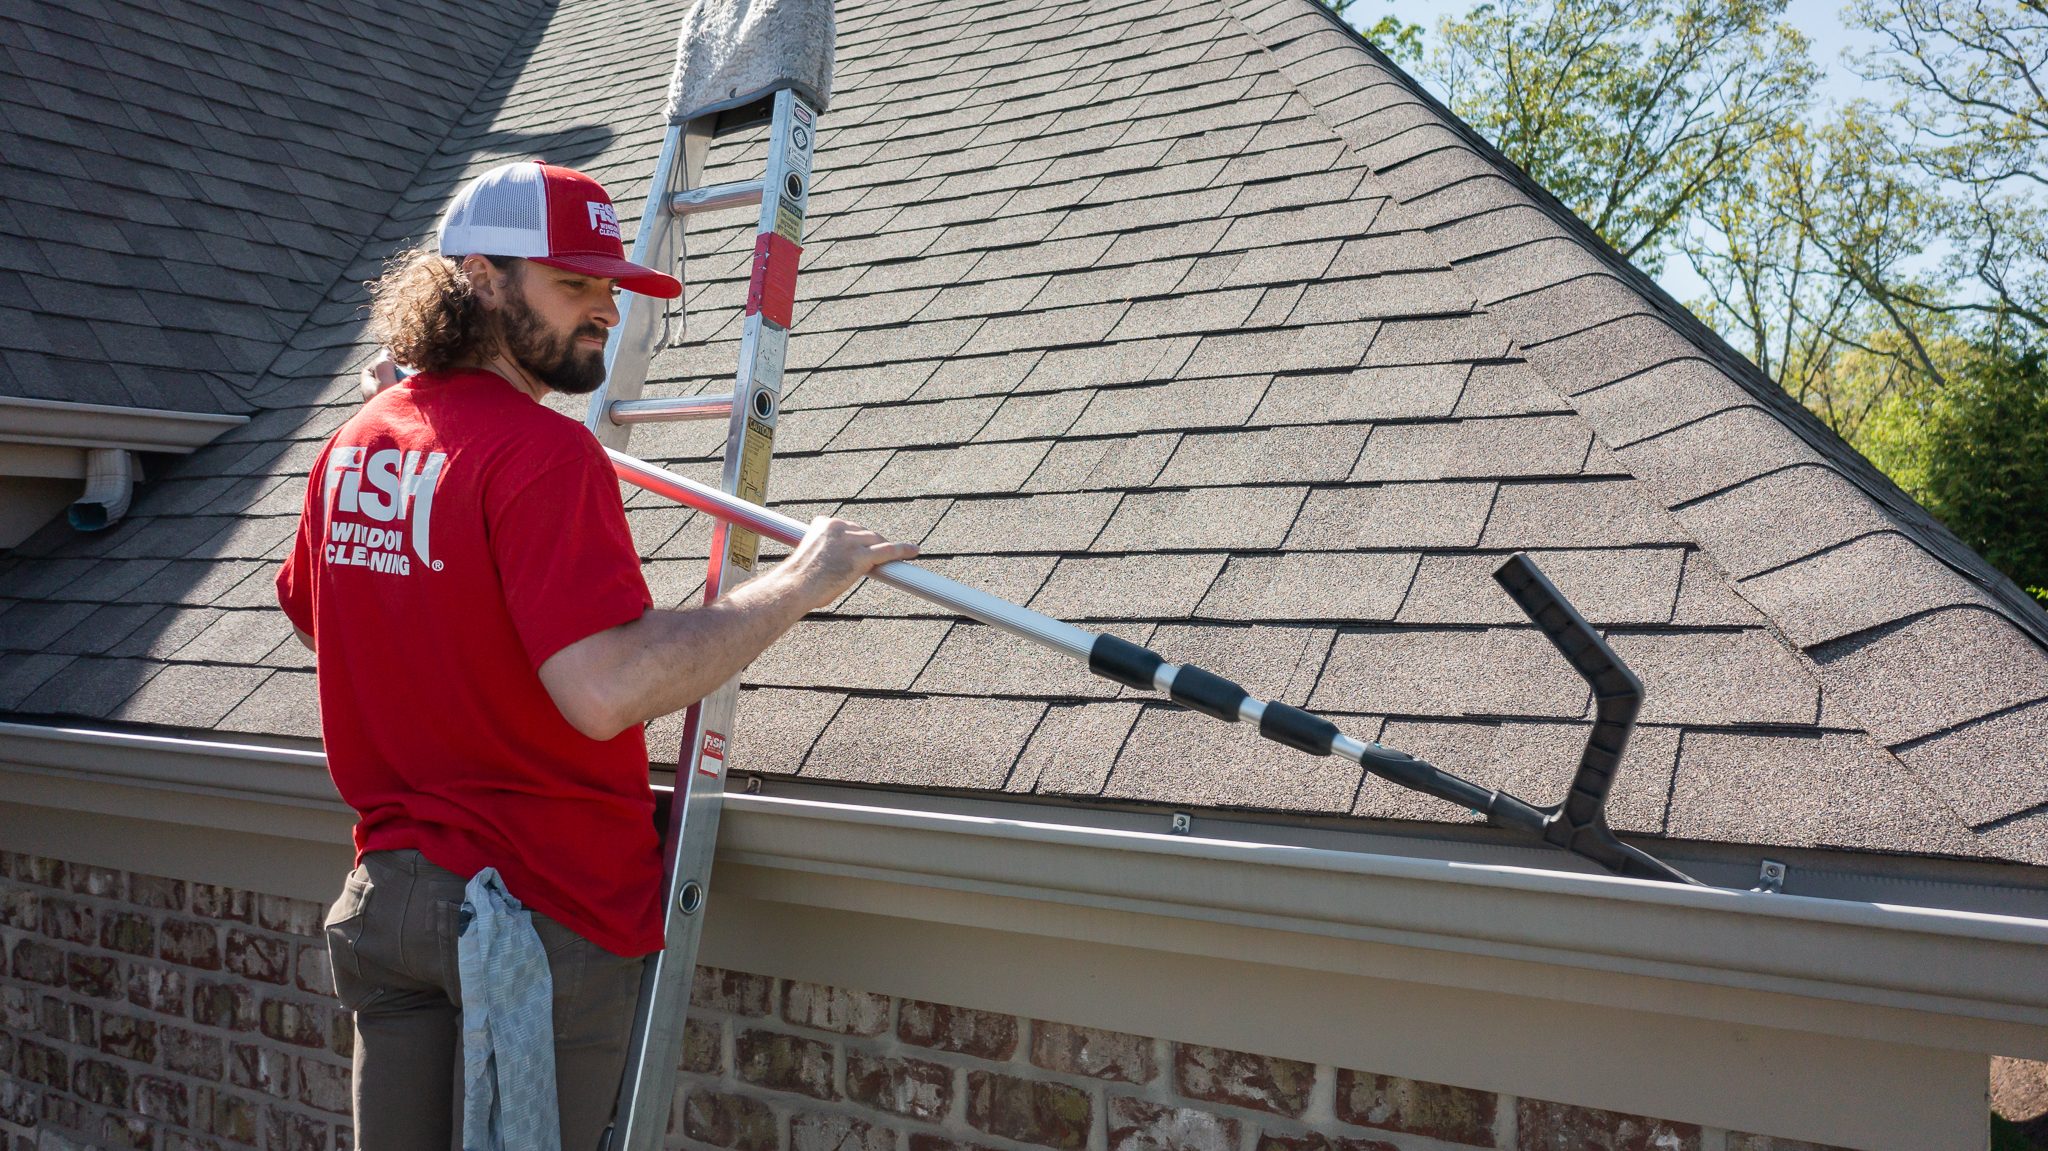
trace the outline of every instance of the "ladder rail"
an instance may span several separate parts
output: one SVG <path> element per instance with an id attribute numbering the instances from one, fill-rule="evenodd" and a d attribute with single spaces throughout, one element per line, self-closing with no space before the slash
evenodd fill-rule
<path id="1" fill-rule="evenodd" d="M 670 1118 L 724 792 L 724 774 L 739 686 L 737 675 L 686 711 L 665 847 L 664 948 L 647 959 L 609 1146 L 624 1151 L 661 1151 Z M 723 402 L 729 420 L 720 486 L 710 491 L 748 507 L 765 503 L 789 334 L 796 269 L 811 172 L 817 115 L 791 89 L 774 94 L 766 168 L 760 182 L 756 253 L 732 395 L 640 402 L 637 379 L 630 395 L 600 391 L 591 401 L 589 424 L 622 444 L 638 414 L 676 420 Z M 757 565 L 760 533 L 727 518 L 715 521 L 704 595 L 707 604 L 750 576 Z M 698 182 L 712 133 L 712 118 L 699 118 L 681 130 L 682 192 L 657 181 L 650 195 L 648 219 L 680 236 L 689 189 Z M 698 199 L 721 207 L 742 204 L 750 182 L 707 189 Z M 643 380 L 647 364 L 634 365 Z"/>
<path id="2" fill-rule="evenodd" d="M 651 361 L 664 339 L 670 302 L 622 289 L 619 296 L 620 319 L 608 332 L 604 355 L 606 379 L 590 396 L 584 423 L 606 448 L 624 448 L 629 433 L 609 418 L 612 402 L 639 400 Z M 685 127 L 673 126 L 666 130 L 630 257 L 633 262 L 664 270 L 677 266 L 683 258 L 683 230 L 669 206 L 674 195 L 701 168 L 705 146 L 696 144 Z"/>

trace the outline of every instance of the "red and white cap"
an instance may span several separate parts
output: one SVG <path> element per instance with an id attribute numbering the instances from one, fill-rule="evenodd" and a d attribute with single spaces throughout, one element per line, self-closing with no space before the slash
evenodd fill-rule
<path id="1" fill-rule="evenodd" d="M 545 265 L 596 277 L 616 279 L 627 290 L 655 298 L 672 299 L 682 295 L 682 284 L 674 277 L 626 259 L 614 205 L 602 186 L 581 172 L 536 161 L 511 162 L 482 174 L 460 190 L 442 218 L 438 229 L 440 254 L 457 259 L 472 254 L 526 258 Z"/>

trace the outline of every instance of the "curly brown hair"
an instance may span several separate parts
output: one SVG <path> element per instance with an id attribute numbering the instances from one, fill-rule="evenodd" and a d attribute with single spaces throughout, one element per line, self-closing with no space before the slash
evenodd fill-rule
<path id="1" fill-rule="evenodd" d="M 388 263 L 383 277 L 369 285 L 371 330 L 398 363 L 422 372 L 441 372 L 465 363 L 478 363 L 491 356 L 499 340 L 497 326 L 476 298 L 460 262 L 423 247 L 402 252 Z M 517 272 L 521 259 L 486 256 L 500 271 Z"/>

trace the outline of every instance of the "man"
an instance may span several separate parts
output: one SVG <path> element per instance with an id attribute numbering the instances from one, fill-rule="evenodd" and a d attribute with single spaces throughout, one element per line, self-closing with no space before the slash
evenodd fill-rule
<path id="1" fill-rule="evenodd" d="M 674 278 L 626 261 L 609 196 L 584 174 L 532 162 L 500 166 L 461 190 L 440 225 L 439 252 L 404 256 L 372 290 L 372 326 L 396 359 L 419 373 L 376 394 L 331 440 L 312 471 L 295 549 L 277 578 L 281 603 L 317 659 L 324 743 L 337 789 L 361 817 L 354 833 L 359 862 L 327 920 L 338 995 L 356 1014 L 354 1085 L 358 1145 L 368 1151 L 450 1148 L 459 1132 L 461 1057 L 457 941 L 465 881 L 490 866 L 532 916 L 551 970 L 560 1122 L 566 1151 L 593 1149 L 614 1106 L 644 955 L 662 946 L 661 869 L 641 723 L 696 702 L 738 672 L 810 610 L 826 605 L 877 565 L 916 553 L 843 521 L 820 518 L 807 541 L 778 566 L 709 605 L 689 611 L 653 610 L 607 456 L 586 429 L 538 402 L 549 392 L 588 393 L 603 381 L 602 353 L 618 287 L 670 299 L 682 290 Z"/>

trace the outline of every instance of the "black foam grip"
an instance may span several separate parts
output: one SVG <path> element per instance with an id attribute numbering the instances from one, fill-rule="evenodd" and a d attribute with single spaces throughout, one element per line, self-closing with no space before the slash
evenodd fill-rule
<path id="1" fill-rule="evenodd" d="M 1312 755 L 1327 756 L 1331 754 L 1332 744 L 1340 729 L 1333 723 L 1296 707 L 1275 701 L 1268 701 L 1260 720 L 1259 731 L 1263 737 Z"/>
<path id="2" fill-rule="evenodd" d="M 1249 694 L 1237 684 L 1191 665 L 1182 665 L 1175 674 L 1169 694 L 1174 701 L 1213 717 L 1235 723 L 1239 718 L 1239 707 Z"/>
<path id="3" fill-rule="evenodd" d="M 1164 662 L 1162 658 L 1150 650 L 1108 634 L 1098 635 L 1090 650 L 1089 667 L 1094 674 L 1142 690 L 1153 690 L 1154 674 Z"/>

